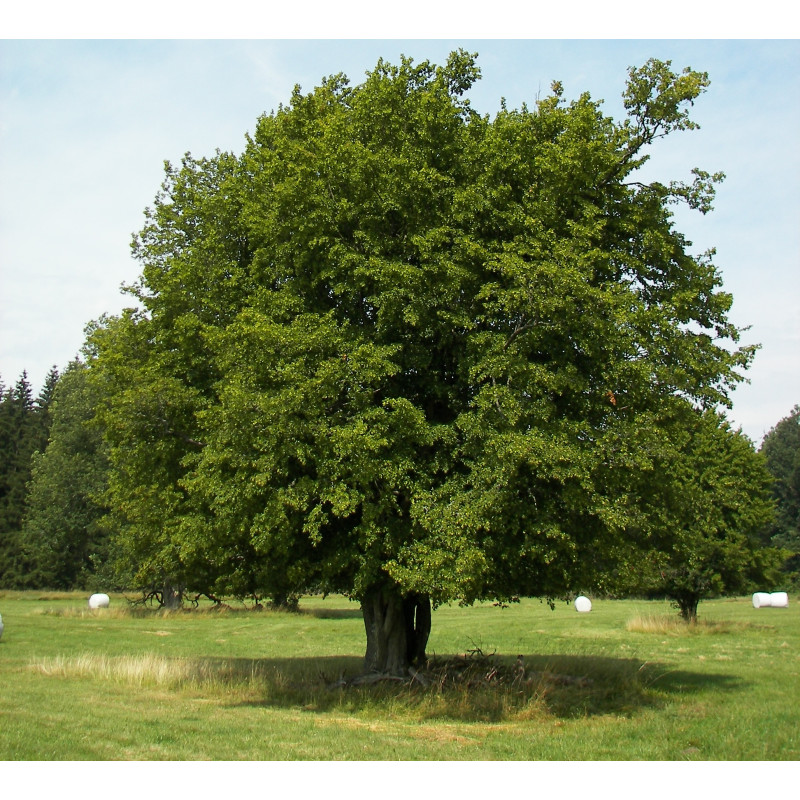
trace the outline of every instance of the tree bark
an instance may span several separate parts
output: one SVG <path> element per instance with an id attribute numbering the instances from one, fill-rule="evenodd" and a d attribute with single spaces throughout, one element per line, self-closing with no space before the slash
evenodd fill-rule
<path id="1" fill-rule="evenodd" d="M 297 612 L 299 609 L 299 599 L 298 595 L 291 593 L 275 593 L 270 600 L 270 607 L 277 610 L 292 612 Z"/>
<path id="2" fill-rule="evenodd" d="M 423 594 L 411 594 L 404 599 L 405 628 L 406 628 L 408 665 L 420 668 L 424 666 L 426 661 L 426 648 L 430 633 L 432 621 L 431 616 L 431 607 L 430 596 Z"/>
<path id="3" fill-rule="evenodd" d="M 683 596 L 676 601 L 678 606 L 680 615 L 683 620 L 690 624 L 697 624 L 697 611 L 700 598 L 696 596 Z"/>
<path id="4" fill-rule="evenodd" d="M 162 605 L 165 609 L 172 610 L 176 610 L 182 606 L 182 593 L 180 588 L 172 584 L 171 580 L 168 578 L 164 580 L 162 599 Z"/>
<path id="5" fill-rule="evenodd" d="M 365 673 L 378 673 L 395 676 L 406 676 L 410 666 L 422 666 L 425 661 L 425 651 L 431 628 L 431 606 L 429 596 L 415 593 L 403 595 L 394 584 L 375 585 L 365 593 L 361 603 L 367 638 L 367 644 L 364 666 Z"/>

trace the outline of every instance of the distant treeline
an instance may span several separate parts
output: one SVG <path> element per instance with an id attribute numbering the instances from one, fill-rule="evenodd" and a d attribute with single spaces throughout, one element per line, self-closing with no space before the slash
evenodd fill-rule
<path id="1" fill-rule="evenodd" d="M 34 399 L 32 388 L 25 371 L 12 387 L 6 387 L 0 379 L 0 585 L 7 588 L 18 588 L 27 584 L 28 566 L 24 561 L 21 531 L 28 507 L 28 491 L 34 454 L 46 450 L 52 419 L 50 411 L 55 387 L 58 381 L 58 371 L 54 366 L 48 375 L 40 395 Z"/>
<path id="2" fill-rule="evenodd" d="M 108 534 L 99 526 L 103 516 L 102 495 L 108 474 L 100 430 L 93 424 L 94 406 L 88 394 L 85 365 L 75 360 L 61 376 L 55 366 L 50 370 L 40 394 L 35 399 L 26 371 L 11 388 L 0 382 L 0 587 L 7 589 L 82 589 L 90 586 L 98 570 L 106 564 Z"/>

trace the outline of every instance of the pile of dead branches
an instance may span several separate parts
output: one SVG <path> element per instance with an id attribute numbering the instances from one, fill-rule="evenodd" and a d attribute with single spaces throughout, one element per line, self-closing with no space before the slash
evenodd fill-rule
<path id="1" fill-rule="evenodd" d="M 342 677 L 327 687 L 331 689 L 370 685 L 386 682 L 435 688 L 440 691 L 456 688 L 476 689 L 481 687 L 496 688 L 504 687 L 519 688 L 537 685 L 552 685 L 586 687 L 592 685 L 592 680 L 586 676 L 572 676 L 540 671 L 526 671 L 523 655 L 518 656 L 516 662 L 509 664 L 495 658 L 495 654 L 486 654 L 478 647 L 457 657 L 445 659 L 431 658 L 422 669 L 411 667 L 405 677 L 378 673 L 363 674 L 349 679 Z"/>

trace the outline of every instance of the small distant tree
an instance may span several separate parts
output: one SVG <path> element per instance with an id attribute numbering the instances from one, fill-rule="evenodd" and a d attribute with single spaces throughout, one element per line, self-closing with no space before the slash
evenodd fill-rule
<path id="1" fill-rule="evenodd" d="M 786 565 L 787 569 L 795 582 L 800 582 L 800 405 L 796 405 L 788 416 L 781 420 L 764 438 L 760 451 L 765 458 L 767 467 L 774 478 L 773 495 L 776 505 L 776 514 L 774 522 L 768 530 L 769 540 L 776 546 L 784 548 L 791 553 Z"/>
<path id="2" fill-rule="evenodd" d="M 632 559 L 638 587 L 671 597 L 685 622 L 696 622 L 699 602 L 704 598 L 748 592 L 776 580 L 785 555 L 781 550 L 763 546 L 761 532 L 773 519 L 774 507 L 771 495 L 772 480 L 764 460 L 748 438 L 713 411 L 698 412 L 673 419 L 661 442 L 654 445 L 653 471 L 638 502 L 643 516 L 638 542 L 645 552 L 640 560 Z"/>

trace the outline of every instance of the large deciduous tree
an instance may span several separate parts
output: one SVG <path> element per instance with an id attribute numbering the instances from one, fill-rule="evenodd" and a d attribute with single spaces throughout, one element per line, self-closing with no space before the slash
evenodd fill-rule
<path id="1" fill-rule="evenodd" d="M 587 93 L 567 104 L 560 86 L 534 106 L 480 117 L 464 97 L 480 75 L 473 55 L 454 52 L 445 65 L 380 62 L 358 87 L 339 74 L 260 119 L 240 158 L 224 153 L 171 168 L 134 248 L 143 270 L 133 291 L 142 306 L 96 331 L 94 371 L 108 399 L 101 413 L 111 450 L 110 506 L 119 528 L 118 545 L 143 582 L 154 577 L 201 591 L 279 596 L 309 588 L 344 592 L 362 602 L 367 640 L 365 669 L 400 674 L 424 658 L 433 606 L 444 602 L 563 595 L 577 585 L 590 586 L 626 552 L 625 532 L 633 512 L 632 479 L 653 464 L 642 442 L 658 435 L 660 419 L 678 405 L 721 405 L 753 356 L 728 318 L 731 297 L 722 291 L 711 253 L 695 257 L 673 223 L 669 205 L 680 200 L 707 212 L 717 176 L 696 170 L 691 184 L 641 183 L 635 176 L 656 138 L 695 127 L 687 110 L 708 85 L 707 75 L 654 60 L 630 72 L 624 99 L 629 117 L 615 123 Z"/>

